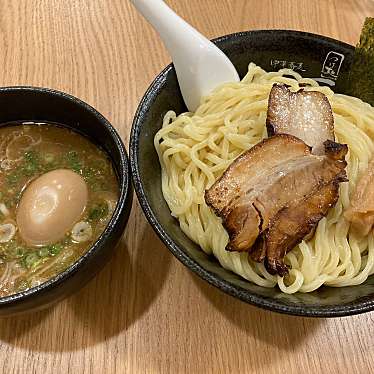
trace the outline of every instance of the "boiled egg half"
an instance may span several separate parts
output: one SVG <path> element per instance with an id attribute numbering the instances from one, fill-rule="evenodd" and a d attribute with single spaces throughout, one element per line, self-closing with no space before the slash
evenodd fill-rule
<path id="1" fill-rule="evenodd" d="M 83 178 L 73 171 L 64 169 L 59 169 L 47 173 L 32 181 L 26 188 L 23 193 L 17 209 L 17 215 L 16 220 L 20 236 L 28 246 L 43 246 L 55 243 L 62 239 L 72 228 L 82 215 L 86 207 L 88 198 L 88 191 L 87 186 Z"/>

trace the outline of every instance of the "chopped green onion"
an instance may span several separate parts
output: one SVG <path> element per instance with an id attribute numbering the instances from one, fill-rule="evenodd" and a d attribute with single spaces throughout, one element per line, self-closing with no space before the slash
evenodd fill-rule
<path id="1" fill-rule="evenodd" d="M 81 173 L 82 167 L 83 167 L 81 162 L 76 151 L 70 151 L 66 154 L 66 158 L 69 166 L 73 171 L 77 173 Z"/>
<path id="2" fill-rule="evenodd" d="M 38 251 L 38 255 L 43 258 L 44 257 L 45 257 L 49 256 L 50 252 L 49 253 L 49 248 L 47 247 L 43 247 Z"/>
<path id="3" fill-rule="evenodd" d="M 7 183 L 10 185 L 14 185 L 18 182 L 21 177 L 21 173 L 20 175 L 19 170 L 17 170 L 13 172 L 8 174 L 6 178 Z"/>
<path id="4" fill-rule="evenodd" d="M 22 264 L 25 268 L 30 269 L 38 264 L 40 260 L 40 258 L 36 252 L 34 252 L 30 253 L 22 258 Z"/>
<path id="5" fill-rule="evenodd" d="M 48 249 L 50 256 L 55 256 L 57 255 L 62 251 L 63 247 L 61 244 L 55 244 L 50 246 L 49 245 Z"/>
<path id="6" fill-rule="evenodd" d="M 107 216 L 108 214 L 108 206 L 106 202 L 104 203 L 98 204 L 92 207 L 89 213 L 89 215 L 88 217 L 90 221 L 95 221 L 103 218 Z"/>
<path id="7" fill-rule="evenodd" d="M 6 260 L 11 260 L 18 259 L 23 257 L 26 251 L 22 246 L 18 246 L 14 241 L 11 241 L 5 246 L 4 251 L 4 255 Z"/>
<path id="8" fill-rule="evenodd" d="M 34 175 L 40 171 L 40 158 L 38 153 L 33 151 L 24 152 L 23 161 L 17 169 L 7 175 L 6 180 L 9 185 L 12 186 L 16 185 L 20 181 L 22 177 L 27 176 L 29 177 Z"/>

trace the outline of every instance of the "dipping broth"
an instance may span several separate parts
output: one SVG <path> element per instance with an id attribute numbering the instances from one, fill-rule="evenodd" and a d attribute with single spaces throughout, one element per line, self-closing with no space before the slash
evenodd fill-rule
<path id="1" fill-rule="evenodd" d="M 81 135 L 62 127 L 51 124 L 13 123 L 0 127 L 0 297 L 23 291 L 42 283 L 66 269 L 87 251 L 102 233 L 111 217 L 118 200 L 119 190 L 117 179 L 111 163 L 106 154 Z"/>

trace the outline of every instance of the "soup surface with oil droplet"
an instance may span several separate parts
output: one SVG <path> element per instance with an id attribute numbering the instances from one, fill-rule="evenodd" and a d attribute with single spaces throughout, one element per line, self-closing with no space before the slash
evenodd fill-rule
<path id="1" fill-rule="evenodd" d="M 32 124 L 12 123 L 0 126 L 0 297 L 19 292 L 42 283 L 66 269 L 88 250 L 104 230 L 113 212 L 118 200 L 119 189 L 117 179 L 111 163 L 106 154 L 88 140 L 77 133 L 53 124 Z"/>

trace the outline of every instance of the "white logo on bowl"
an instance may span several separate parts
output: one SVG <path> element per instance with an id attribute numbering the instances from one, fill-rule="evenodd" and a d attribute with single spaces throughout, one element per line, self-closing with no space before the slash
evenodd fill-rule
<path id="1" fill-rule="evenodd" d="M 281 69 L 286 68 L 291 69 L 296 72 L 303 72 L 307 71 L 304 68 L 304 63 L 302 62 L 288 61 L 284 60 L 272 59 L 271 58 L 270 65 L 273 69 Z"/>
<path id="2" fill-rule="evenodd" d="M 339 75 L 342 64 L 345 58 L 344 55 L 335 51 L 329 51 L 326 56 L 323 64 L 320 76 L 316 78 L 311 78 L 314 80 L 326 84 L 330 86 L 335 86 L 335 82 Z M 287 61 L 285 60 L 271 59 L 270 64 L 272 68 L 276 70 L 284 68 L 288 68 L 301 73 L 307 71 L 304 68 L 304 63 L 302 62 Z"/>
<path id="3" fill-rule="evenodd" d="M 325 59 L 324 63 L 322 67 L 321 76 L 323 78 L 328 78 L 333 80 L 336 81 L 338 77 L 341 67 L 345 57 L 343 54 L 333 51 L 329 51 Z"/>
<path id="4" fill-rule="evenodd" d="M 327 54 L 322 67 L 321 73 L 319 78 L 312 78 L 317 81 L 331 86 L 335 86 L 335 82 L 339 75 L 342 64 L 345 58 L 343 54 L 333 51 L 329 51 Z"/>

